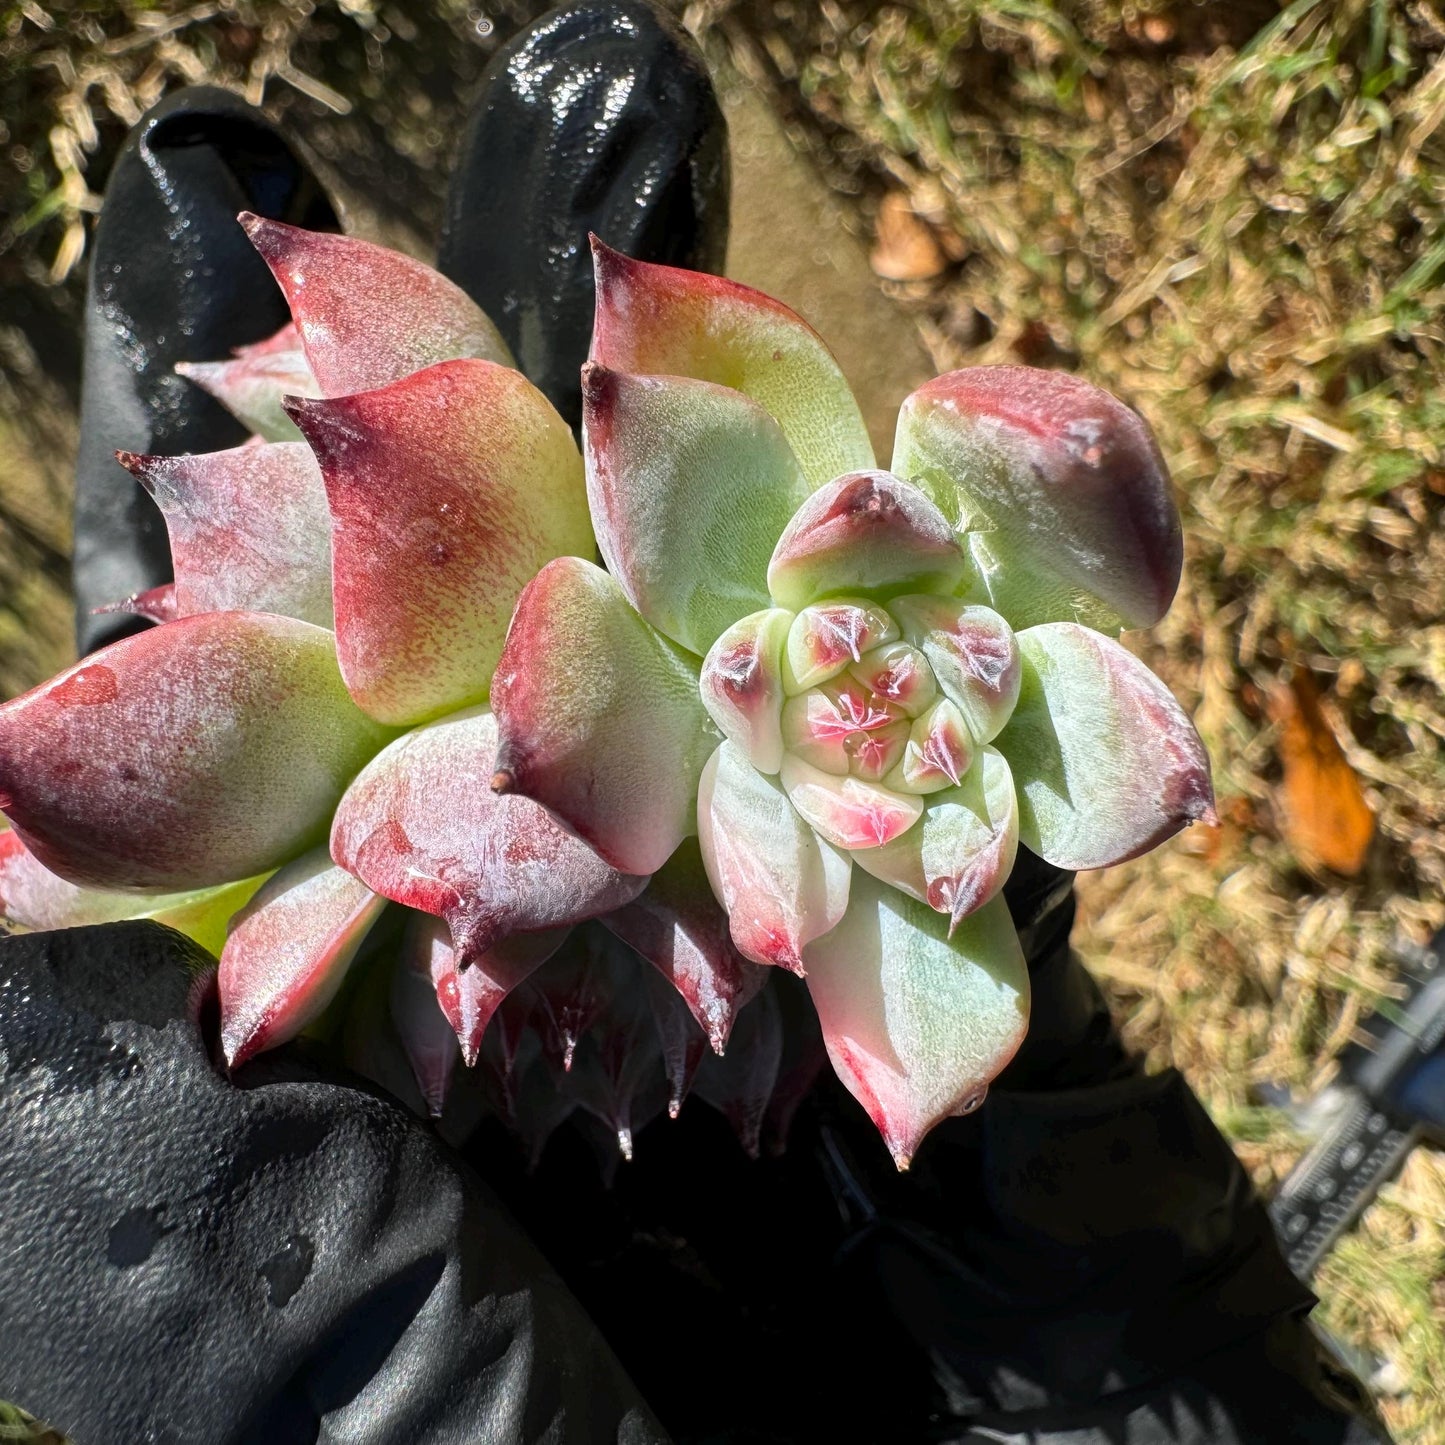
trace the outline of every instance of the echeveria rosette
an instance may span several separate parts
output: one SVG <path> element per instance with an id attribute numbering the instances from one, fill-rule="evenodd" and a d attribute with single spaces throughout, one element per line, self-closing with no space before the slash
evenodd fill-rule
<path id="1" fill-rule="evenodd" d="M 492 793 L 497 730 L 485 702 L 516 592 L 550 556 L 593 552 L 580 455 L 568 429 L 538 391 L 512 367 L 491 323 L 459 289 L 418 262 L 358 240 L 242 218 L 292 303 L 294 322 L 232 361 L 183 367 L 264 434 L 233 450 L 191 457 L 121 456 L 159 504 L 170 532 L 175 583 L 119 605 L 165 624 L 102 652 L 0 711 L 0 777 L 17 779 L 4 804 L 20 831 L 0 834 L 0 908 L 14 923 L 44 928 L 151 915 L 184 930 L 218 954 L 223 1051 L 234 1065 L 297 1034 L 330 1007 L 388 899 L 411 912 L 380 1010 L 405 1053 L 426 1107 L 440 1113 L 456 1059 L 475 1064 L 497 1009 L 510 994 L 512 1031 L 561 1039 L 544 1069 L 564 1073 L 578 1042 L 581 1014 L 558 1003 L 570 978 L 591 997 L 595 971 L 576 962 L 597 928 L 572 938 L 573 924 L 599 915 L 610 946 L 665 983 L 661 1003 L 644 988 L 593 1023 L 605 1035 L 628 1009 L 649 1008 L 656 1036 L 646 1057 L 671 1079 L 675 1107 L 708 1044 L 720 1053 L 762 974 L 737 953 L 696 857 L 677 856 L 653 878 L 612 867 L 532 800 Z M 567 1111 L 549 1105 L 518 1119 L 535 1143 Z M 574 1022 L 566 1039 L 547 1023 L 558 1008 Z M 523 986 L 553 956 L 542 989 Z M 611 1060 L 617 1043 L 604 1037 L 592 1046 Z"/>
<path id="2" fill-rule="evenodd" d="M 1139 416 L 1080 379 L 1022 368 L 979 368 L 938 378 L 903 403 L 892 471 L 878 470 L 855 402 L 822 340 L 781 304 L 728 281 L 628 260 L 597 244 L 597 308 L 592 360 L 584 374 L 584 450 L 592 520 L 607 572 L 578 557 L 552 561 L 522 593 L 492 689 L 500 736 L 496 788 L 538 800 L 618 869 L 652 873 L 696 833 L 709 879 L 743 956 L 805 976 L 837 1074 L 870 1112 L 901 1168 L 938 1120 L 973 1108 L 1022 1040 L 1027 1018 L 1027 968 L 1001 892 L 1021 842 L 1061 869 L 1095 868 L 1144 852 L 1213 808 L 1207 759 L 1194 727 L 1164 685 L 1114 639 L 1120 625 L 1149 625 L 1167 609 L 1181 566 L 1179 525 L 1157 448 Z"/>

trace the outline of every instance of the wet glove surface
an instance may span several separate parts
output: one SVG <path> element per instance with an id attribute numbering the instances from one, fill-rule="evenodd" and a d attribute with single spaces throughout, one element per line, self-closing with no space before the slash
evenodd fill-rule
<path id="1" fill-rule="evenodd" d="M 134 128 L 111 173 L 91 255 L 87 298 L 73 567 L 78 649 L 82 654 L 146 625 L 133 616 L 90 616 L 90 610 L 164 583 L 172 577 L 166 528 L 156 505 L 114 458 L 116 449 L 171 454 L 216 450 L 245 442 L 248 430 L 202 390 L 173 373 L 175 362 L 223 359 L 237 346 L 270 336 L 290 318 L 283 297 L 235 218 L 244 209 L 316 229 L 337 229 L 335 214 L 316 183 L 275 128 L 238 96 L 213 87 L 190 87 L 164 98 Z"/>
<path id="2" fill-rule="evenodd" d="M 582 1310 L 489 1191 L 401 1109 L 290 1048 L 239 1071 L 234 1088 L 213 1070 L 191 1010 L 191 970 L 211 961 L 180 936 L 151 923 L 129 923 L 0 940 L 0 1258 L 0 1397 L 19 1403 L 84 1445 L 142 1442 L 376 1442 L 656 1441 L 665 1438 Z"/>
<path id="3" fill-rule="evenodd" d="M 439 269 L 468 291 L 501 330 L 520 367 L 574 427 L 580 420 L 580 366 L 587 356 L 593 316 L 593 274 L 588 231 L 632 257 L 721 273 L 725 256 L 729 201 L 726 127 L 704 63 L 692 40 L 658 8 L 639 0 L 588 1 L 559 7 L 506 45 L 492 60 L 454 172 L 438 259 Z"/>

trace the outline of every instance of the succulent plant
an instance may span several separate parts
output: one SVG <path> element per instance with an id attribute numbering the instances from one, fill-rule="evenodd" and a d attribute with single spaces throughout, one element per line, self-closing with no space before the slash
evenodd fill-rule
<path id="1" fill-rule="evenodd" d="M 246 446 L 203 456 L 120 458 L 160 504 L 170 535 L 175 583 L 116 605 L 156 621 L 0 709 L 0 906 L 23 927 L 159 917 L 218 951 L 223 1050 L 233 1066 L 321 1019 L 389 900 L 409 911 L 382 969 L 350 1005 L 349 1034 L 396 1033 L 431 1111 L 440 1113 L 456 1059 L 488 1056 L 491 1100 L 539 1145 L 578 1106 L 629 1148 L 632 1128 L 697 1085 L 755 1150 L 767 1111 L 781 1118 L 810 1072 L 807 1044 L 763 985 L 770 964 L 805 975 L 834 1067 L 872 1115 L 901 1166 L 936 1120 L 971 1107 L 1023 1037 L 1028 974 L 1000 892 L 1021 840 L 1061 868 L 1093 867 L 1142 851 L 1210 808 L 1207 763 L 1192 726 L 1164 687 L 1109 634 L 1160 617 L 1179 577 L 1179 531 L 1158 453 L 1138 416 L 1082 381 L 1016 368 L 943 376 L 905 402 L 892 474 L 878 471 L 854 400 L 817 335 L 779 303 L 714 277 L 631 261 L 598 245 L 598 321 L 584 382 L 586 466 L 562 418 L 517 370 L 491 322 L 457 287 L 419 263 L 355 239 L 242 218 L 290 303 L 293 324 L 230 360 L 181 367 L 257 432 Z"/>
<path id="2" fill-rule="evenodd" d="M 1137 855 L 1213 809 L 1207 758 L 1191 722 L 1163 684 L 1114 639 L 1121 627 L 1154 623 L 1171 602 L 1181 567 L 1180 531 L 1159 452 L 1141 418 L 1099 389 L 1068 375 L 1010 367 L 957 371 L 927 384 L 903 403 L 890 472 L 879 471 L 856 402 L 819 336 L 777 301 L 725 280 L 630 260 L 596 244 L 597 306 L 591 358 L 583 377 L 587 494 L 606 571 L 574 556 L 551 561 L 521 595 L 491 691 L 500 733 L 496 789 L 538 800 L 619 870 L 653 874 L 693 835 L 742 955 L 805 975 L 836 1073 L 872 1115 L 901 1168 L 940 1118 L 970 1110 L 1024 1037 L 1029 993 L 1025 962 L 1001 892 L 1021 842 L 1060 869 L 1094 868 Z"/>
<path id="3" fill-rule="evenodd" d="M 121 456 L 162 508 L 170 535 L 175 583 L 117 604 L 161 624 L 111 645 L 0 710 L 0 801 L 15 830 L 0 835 L 0 902 L 11 922 L 41 929 L 146 915 L 174 925 L 218 952 L 223 1049 L 233 1065 L 296 1034 L 324 1010 L 389 897 L 446 920 L 439 932 L 417 919 L 405 937 L 391 1011 L 428 1102 L 439 1111 L 458 1048 L 474 1061 L 489 1018 L 506 991 L 567 940 L 569 925 L 637 901 L 649 880 L 613 869 L 532 802 L 491 793 L 495 725 L 484 704 L 516 593 L 542 563 L 560 554 L 594 555 L 580 456 L 570 431 L 539 391 L 515 369 L 493 325 L 460 289 L 418 262 L 355 239 L 242 217 L 291 304 L 293 324 L 228 361 L 181 367 L 258 432 L 246 446 L 198 457 Z M 664 968 L 693 999 L 719 1048 L 732 1021 L 731 998 L 706 997 L 682 947 L 669 947 Z M 662 889 L 614 922 L 617 930 L 661 934 Z M 718 911 L 678 926 L 711 931 L 727 965 L 735 961 Z M 739 994 L 746 965 L 737 958 L 731 992 Z M 416 1007 L 419 969 L 430 1009 Z"/>

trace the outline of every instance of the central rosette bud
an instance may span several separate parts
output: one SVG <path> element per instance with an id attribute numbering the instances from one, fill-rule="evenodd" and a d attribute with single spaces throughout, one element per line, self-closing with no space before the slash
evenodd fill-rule
<path id="1" fill-rule="evenodd" d="M 882 845 L 906 829 L 922 813 L 921 796 L 959 785 L 973 760 L 976 748 L 961 710 L 941 692 L 926 654 L 902 638 L 902 627 L 885 606 L 860 599 L 840 599 L 807 607 L 791 622 L 782 661 L 784 702 L 780 718 L 784 755 L 780 770 L 785 788 L 802 796 L 800 810 L 832 841 L 850 848 Z M 828 779 L 853 779 L 872 786 L 864 789 Z"/>
<path id="2" fill-rule="evenodd" d="M 970 564 L 944 517 L 917 489 L 888 473 L 854 473 L 826 485 L 804 502 L 778 542 L 767 575 L 775 607 L 743 618 L 716 639 L 700 675 L 703 700 L 717 726 L 759 772 L 774 777 L 794 810 L 826 841 L 850 852 L 882 849 L 912 830 L 933 803 L 984 807 L 965 787 L 989 754 L 990 783 L 1000 768 L 989 745 L 1013 712 L 1020 686 L 1019 651 L 1013 632 L 998 613 L 974 600 Z"/>

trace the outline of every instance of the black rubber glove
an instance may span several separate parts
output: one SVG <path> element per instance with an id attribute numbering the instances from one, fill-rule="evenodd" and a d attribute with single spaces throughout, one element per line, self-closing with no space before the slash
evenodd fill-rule
<path id="1" fill-rule="evenodd" d="M 582 1310 L 488 1190 L 395 1104 L 291 1046 L 263 1056 L 228 1082 L 211 1065 L 195 1015 L 206 1001 L 193 976 L 212 961 L 177 933 L 143 921 L 0 940 L 0 1341 L 0 1397 L 19 1403 L 81 1444 L 283 1442 L 659 1441 L 665 1437 Z"/>
<path id="2" fill-rule="evenodd" d="M 633 257 L 720 273 L 725 259 L 729 202 L 726 130 L 705 66 L 695 46 L 666 13 L 641 0 L 559 6 L 502 48 L 490 63 L 450 189 L 438 266 L 470 294 L 499 327 L 521 368 L 574 427 L 580 422 L 580 368 L 587 355 L 593 319 L 593 275 L 588 232 Z"/>
<path id="3" fill-rule="evenodd" d="M 157 506 L 114 458 L 116 449 L 172 454 L 215 450 L 243 443 L 248 431 L 202 390 L 174 374 L 175 362 L 225 359 L 234 348 L 271 335 L 289 319 L 283 297 L 235 219 L 242 209 L 316 229 L 336 229 L 335 211 L 280 133 L 238 96 L 211 87 L 191 87 L 164 98 L 137 125 L 111 171 L 90 257 L 75 513 L 73 579 L 77 605 L 77 646 L 82 654 L 147 625 L 126 614 L 91 616 L 91 609 L 167 582 L 172 577 L 167 532 Z"/>
<path id="4" fill-rule="evenodd" d="M 798 1111 L 784 1156 L 748 1162 L 715 1114 L 695 1106 L 642 1132 L 611 1192 L 589 1183 L 590 1154 L 563 1133 L 534 1176 L 502 1169 L 502 1141 L 483 1135 L 490 1176 L 570 1283 L 677 1441 L 1017 1442 L 1025 1445 L 1249 1445 L 1358 1445 L 1387 1439 L 1359 1385 L 1323 1351 L 1305 1319 L 1314 1297 L 1285 1267 L 1265 1213 L 1233 1153 L 1177 1072 L 1147 1078 L 1123 1048 L 1099 991 L 1067 944 L 1074 908 L 1070 877 L 1024 853 L 1007 894 L 1030 960 L 1033 1002 L 1029 1039 L 975 1114 L 939 1125 L 900 1177 L 865 1114 L 827 1071 Z M 769 985 L 786 997 L 802 992 L 797 980 L 779 975 Z"/>

